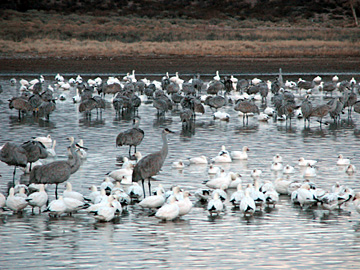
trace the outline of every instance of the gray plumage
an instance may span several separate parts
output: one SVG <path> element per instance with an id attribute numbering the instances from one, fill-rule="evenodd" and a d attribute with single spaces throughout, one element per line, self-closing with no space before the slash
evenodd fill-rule
<path id="1" fill-rule="evenodd" d="M 311 114 L 313 109 L 311 101 L 308 99 L 310 98 L 309 95 L 307 95 L 301 106 L 301 111 L 303 115 L 304 121 L 304 126 L 306 126 L 306 121 L 308 121 L 308 125 L 310 126 L 310 120 Z"/>
<path id="2" fill-rule="evenodd" d="M 30 140 L 30 141 L 25 142 L 20 146 L 26 151 L 27 161 L 29 164 L 30 162 L 30 172 L 31 170 L 31 166 L 33 162 L 35 162 L 40 159 L 44 159 L 48 157 L 48 152 L 45 146 L 39 141 Z"/>
<path id="3" fill-rule="evenodd" d="M 8 142 L 3 145 L 3 146 L 0 152 L 0 160 L 10 166 L 16 166 L 14 167 L 13 176 L 13 186 L 15 177 L 16 169 L 17 166 L 26 167 L 27 163 L 27 159 L 26 150 L 22 147 L 14 143 Z"/>
<path id="4" fill-rule="evenodd" d="M 21 114 L 24 113 L 34 110 L 33 109 L 31 105 L 28 101 L 28 100 L 21 96 L 22 97 L 13 97 L 13 98 L 9 100 L 9 108 L 18 110 L 18 118 L 21 119 Z"/>
<path id="5" fill-rule="evenodd" d="M 243 123 L 245 123 L 245 116 L 248 124 L 248 114 L 251 113 L 255 113 L 259 114 L 259 110 L 258 106 L 253 103 L 252 101 L 246 100 L 238 100 L 235 105 L 234 108 L 235 111 L 238 111 L 243 113 Z"/>
<path id="6" fill-rule="evenodd" d="M 116 146 L 120 146 L 127 145 L 129 146 L 129 156 L 131 156 L 131 147 L 134 146 L 136 153 L 136 148 L 142 141 L 144 137 L 144 132 L 143 130 L 139 128 L 139 120 L 135 119 L 133 121 L 134 127 L 118 134 L 116 138 Z"/>
<path id="7" fill-rule="evenodd" d="M 225 98 L 221 96 L 208 96 L 205 100 L 204 104 L 207 105 L 211 108 L 215 108 L 216 111 L 220 108 L 224 106 L 226 102 Z"/>
<path id="8" fill-rule="evenodd" d="M 30 183 L 45 184 L 56 184 L 55 195 L 57 200 L 57 190 L 58 184 L 62 183 L 69 179 L 71 175 L 79 169 L 80 165 L 80 158 L 77 152 L 75 151 L 74 138 L 70 137 L 71 138 L 67 138 L 71 141 L 71 145 L 67 148 L 69 149 L 71 154 L 67 160 L 59 161 L 55 161 L 47 164 L 34 167 L 30 174 Z"/>
<path id="9" fill-rule="evenodd" d="M 225 89 L 225 85 L 222 82 L 218 81 L 211 81 L 207 89 L 207 93 L 211 95 L 217 95 L 219 91 L 221 91 Z"/>
<path id="10" fill-rule="evenodd" d="M 49 100 L 51 101 L 43 101 L 39 107 L 38 108 L 38 113 L 39 117 L 45 117 L 49 121 L 50 115 L 56 108 L 55 101 L 53 100 Z"/>
<path id="11" fill-rule="evenodd" d="M 132 181 L 135 182 L 142 181 L 143 192 L 145 198 L 145 192 L 144 183 L 145 179 L 148 179 L 149 191 L 149 195 L 151 195 L 151 187 L 150 178 L 158 173 L 161 169 L 167 156 L 168 152 L 167 133 L 174 133 L 166 128 L 162 132 L 162 138 L 163 144 L 161 150 L 150 154 L 142 158 L 135 166 L 132 175 Z"/>

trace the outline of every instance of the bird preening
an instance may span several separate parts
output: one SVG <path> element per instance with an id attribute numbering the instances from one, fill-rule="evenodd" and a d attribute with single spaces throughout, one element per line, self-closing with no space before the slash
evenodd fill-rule
<path id="1" fill-rule="evenodd" d="M 136 152 L 136 148 L 142 141 L 144 137 L 144 132 L 143 130 L 139 128 L 139 122 L 138 118 L 133 120 L 133 124 L 134 126 L 132 128 L 118 134 L 116 138 L 116 146 L 120 146 L 127 145 L 129 146 L 129 156 L 131 156 L 131 147 L 134 146 L 135 150 L 134 154 Z"/>

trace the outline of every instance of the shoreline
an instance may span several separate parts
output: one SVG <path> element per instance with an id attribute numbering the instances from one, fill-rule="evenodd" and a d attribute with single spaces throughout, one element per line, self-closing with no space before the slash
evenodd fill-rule
<path id="1" fill-rule="evenodd" d="M 340 57 L 292 58 L 250 58 L 234 57 L 212 56 L 185 56 L 187 57 L 150 55 L 148 56 L 127 56 L 107 58 L 85 57 L 80 58 L 68 57 L 4 57 L 0 58 L 0 76 L 28 74 L 46 74 L 51 75 L 59 73 L 62 74 L 125 74 L 131 70 L 135 70 L 137 74 L 164 74 L 168 71 L 171 75 L 176 72 L 180 74 L 215 74 L 216 70 L 224 74 L 277 74 L 281 67 L 283 74 L 313 74 L 317 73 L 322 74 L 331 73 L 348 74 L 360 74 L 360 57 Z"/>

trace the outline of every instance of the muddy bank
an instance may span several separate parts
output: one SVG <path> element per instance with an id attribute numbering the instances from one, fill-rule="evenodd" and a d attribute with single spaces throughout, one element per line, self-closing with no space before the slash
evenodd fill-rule
<path id="1" fill-rule="evenodd" d="M 132 57 L 110 58 L 94 59 L 96 58 L 83 58 L 79 59 L 69 58 L 15 58 L 17 59 L 4 58 L 0 59 L 0 75 L 23 74 L 55 74 L 59 73 L 64 74 L 123 74 L 135 69 L 137 74 L 163 74 L 166 72 L 173 73 L 177 71 L 181 74 L 192 74 L 196 73 L 207 74 L 213 74 L 217 69 L 223 74 L 252 74 L 275 73 L 282 67 L 284 74 L 289 73 L 301 74 L 304 73 L 318 74 L 329 73 L 342 73 L 355 74 L 360 73 L 360 57 L 356 58 L 267 58 L 245 58 L 207 57 L 166 57 L 151 56 L 147 57 Z"/>

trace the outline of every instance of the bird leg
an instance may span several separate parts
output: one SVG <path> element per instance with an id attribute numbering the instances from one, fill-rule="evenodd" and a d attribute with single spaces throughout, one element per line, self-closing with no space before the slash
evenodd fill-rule
<path id="1" fill-rule="evenodd" d="M 150 182 L 151 178 L 149 176 L 148 180 L 149 192 L 149 196 L 151 196 L 151 180 Z M 144 197 L 145 197 L 145 196 L 144 195 Z"/>
<path id="2" fill-rule="evenodd" d="M 15 176 L 16 170 L 16 166 L 14 166 L 13 177 L 13 187 L 15 187 Z"/>
<path id="3" fill-rule="evenodd" d="M 142 179 L 142 184 L 144 199 L 146 197 L 145 193 L 144 182 L 146 180 Z"/>
<path id="4" fill-rule="evenodd" d="M 56 184 L 55 195 L 56 201 L 58 197 L 57 193 L 58 185 L 58 184 Z"/>

